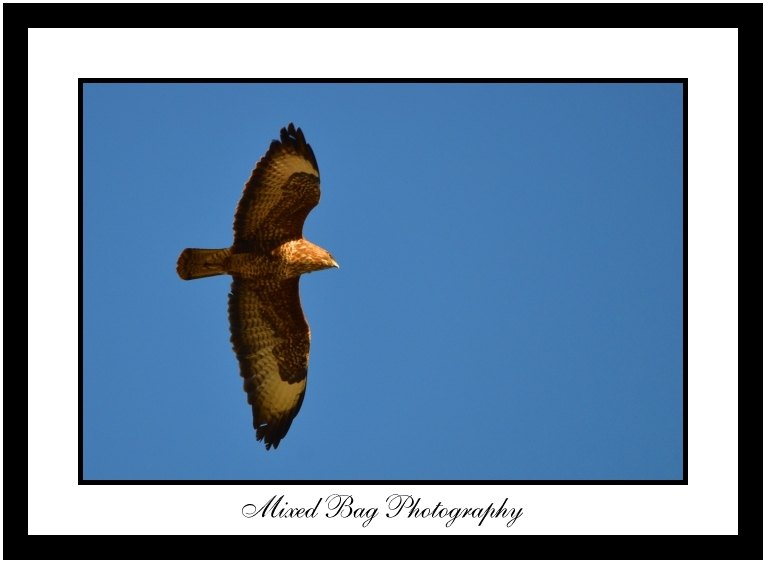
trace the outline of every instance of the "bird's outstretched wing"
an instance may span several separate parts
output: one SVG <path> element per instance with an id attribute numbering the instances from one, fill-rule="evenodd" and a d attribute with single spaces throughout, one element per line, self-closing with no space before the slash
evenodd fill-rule
<path id="1" fill-rule="evenodd" d="M 310 342 L 310 332 L 301 307 L 298 288 L 298 278 L 292 278 L 285 281 L 267 283 L 235 277 L 229 297 L 229 316 L 232 342 L 253 414 L 253 421 L 257 440 L 263 440 L 267 449 L 276 448 L 289 429 L 302 404 L 305 392 Z"/>
<path id="2" fill-rule="evenodd" d="M 320 194 L 319 173 L 316 159 L 300 128 L 296 129 L 292 123 L 280 131 L 280 141 L 273 141 L 265 155 L 260 159 L 246 184 L 235 214 L 234 223 L 234 252 L 267 251 L 286 241 L 301 238 L 303 225 L 308 214 L 319 202 Z"/>

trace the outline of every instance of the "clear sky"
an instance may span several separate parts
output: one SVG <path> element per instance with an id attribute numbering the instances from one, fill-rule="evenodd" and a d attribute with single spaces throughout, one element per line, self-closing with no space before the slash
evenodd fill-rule
<path id="1" fill-rule="evenodd" d="M 682 86 L 678 84 L 221 84 L 87 84 L 84 93 L 83 296 L 84 475 L 85 479 L 678 479 L 682 478 L 682 247 Z M 184 282 L 175 273 L 176 260 L 183 247 L 222 247 L 231 245 L 233 212 L 251 168 L 290 120 L 302 128 L 318 159 L 323 197 L 306 222 L 304 236 L 332 252 L 342 268 L 303 276 L 300 297 L 313 334 L 306 401 L 279 449 L 268 451 L 255 439 L 251 415 L 229 340 L 227 313 L 228 276 Z"/>

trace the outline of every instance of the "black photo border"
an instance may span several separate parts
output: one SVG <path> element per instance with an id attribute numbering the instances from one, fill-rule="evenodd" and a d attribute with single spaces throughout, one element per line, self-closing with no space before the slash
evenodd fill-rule
<path id="1" fill-rule="evenodd" d="M 749 429 L 748 438 L 740 443 L 738 469 L 740 488 L 737 514 L 718 513 L 714 504 L 710 506 L 710 519 L 738 519 L 739 535 L 646 535 L 486 536 L 464 535 L 410 536 L 410 543 L 422 548 L 417 553 L 386 536 L 308 536 L 288 542 L 289 550 L 279 536 L 265 537 L 263 542 L 249 535 L 110 536 L 106 535 L 32 535 L 22 529 L 16 508 L 7 495 L 4 505 L 4 559 L 100 559 L 108 556 L 123 559 L 198 559 L 216 551 L 227 559 L 275 558 L 336 559 L 382 558 L 455 559 L 467 548 L 481 559 L 604 559 L 763 560 L 763 378 L 757 376 L 740 392 L 739 426 Z M 748 197 L 746 209 L 754 207 L 762 212 L 755 222 L 762 227 L 763 181 L 762 159 L 763 143 L 763 4 L 757 2 L 745 4 L 575 4 L 498 6 L 439 5 L 439 25 L 446 27 L 498 27 L 497 22 L 507 22 L 517 28 L 656 28 L 737 29 L 739 51 L 748 55 L 737 61 L 739 104 L 746 117 L 738 131 L 740 160 L 745 171 L 757 163 L 755 204 Z M 187 5 L 159 11 L 148 5 L 3 4 L 5 59 L 12 57 L 11 45 L 23 45 L 22 29 L 79 27 L 84 28 L 241 27 L 243 23 L 268 27 L 289 21 L 293 28 L 315 27 L 336 10 L 348 10 L 351 20 L 384 28 L 434 26 L 433 9 L 412 11 L 409 6 L 328 7 L 324 5 L 270 6 L 268 19 L 261 8 L 248 5 Z M 6 462 L 13 448 L 12 408 L 4 409 Z M 4 480 L 6 491 L 22 480 L 15 463 L 5 463 Z M 6 408 L 14 396 L 16 378 L 5 377 Z M 20 98 L 17 88 L 5 88 L 5 109 Z M 763 269 L 755 277 L 762 291 L 755 304 L 763 314 Z M 56 517 L 66 518 L 67 506 L 54 505 L 42 508 L 56 513 Z M 756 252 L 763 256 L 762 237 L 757 237 Z M 15 153 L 15 146 L 7 143 L 6 154 Z M 27 504 L 29 513 L 42 507 Z M 376 19 L 361 19 L 372 11 Z M 6 65 L 6 84 L 12 68 Z M 338 18 L 333 25 L 347 27 Z M 506 17 L 510 8 L 517 17 Z M 274 17 L 280 13 L 288 19 Z"/>
<path id="2" fill-rule="evenodd" d="M 688 433 L 687 312 L 687 148 L 688 78 L 633 78 L 607 79 L 601 78 L 499 79 L 459 79 L 451 78 L 420 80 L 386 79 L 350 79 L 344 78 L 322 79 L 251 79 L 247 78 L 213 79 L 186 78 L 159 79 L 81 78 L 78 83 L 79 227 L 79 337 L 78 472 L 78 485 L 326 485 L 339 484 L 372 485 L 574 485 L 582 484 L 603 485 L 688 485 Z M 682 212 L 683 230 L 683 340 L 682 344 L 683 362 L 682 374 L 683 384 L 682 408 L 683 436 L 682 478 L 674 480 L 605 479 L 489 480 L 363 480 L 310 480 L 263 480 L 235 479 L 227 480 L 169 479 L 165 480 L 145 479 L 85 479 L 83 455 L 83 399 L 84 395 L 83 370 L 83 160 L 83 105 L 85 85 L 97 83 L 132 84 L 216 84 L 236 83 L 273 84 L 325 84 L 329 83 L 368 84 L 591 84 L 678 84 L 682 86 L 683 120 L 683 208 Z"/>

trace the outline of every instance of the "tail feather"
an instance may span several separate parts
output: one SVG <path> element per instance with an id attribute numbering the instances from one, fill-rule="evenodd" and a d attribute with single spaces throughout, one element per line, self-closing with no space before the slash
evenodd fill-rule
<path id="1" fill-rule="evenodd" d="M 185 248 L 178 259 L 177 266 L 177 272 L 180 278 L 187 280 L 226 274 L 225 261 L 231 254 L 231 248 L 219 249 L 205 249 Z"/>

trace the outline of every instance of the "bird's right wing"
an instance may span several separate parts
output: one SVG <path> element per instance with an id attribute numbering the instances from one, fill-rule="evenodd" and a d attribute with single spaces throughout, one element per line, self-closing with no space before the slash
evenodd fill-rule
<path id="1" fill-rule="evenodd" d="M 232 342 L 253 414 L 253 422 L 257 439 L 265 442 L 266 448 L 277 447 L 288 431 L 303 402 L 306 386 L 310 339 L 310 332 L 301 307 L 298 286 L 298 278 L 267 284 L 234 276 L 229 299 L 229 316 Z"/>

